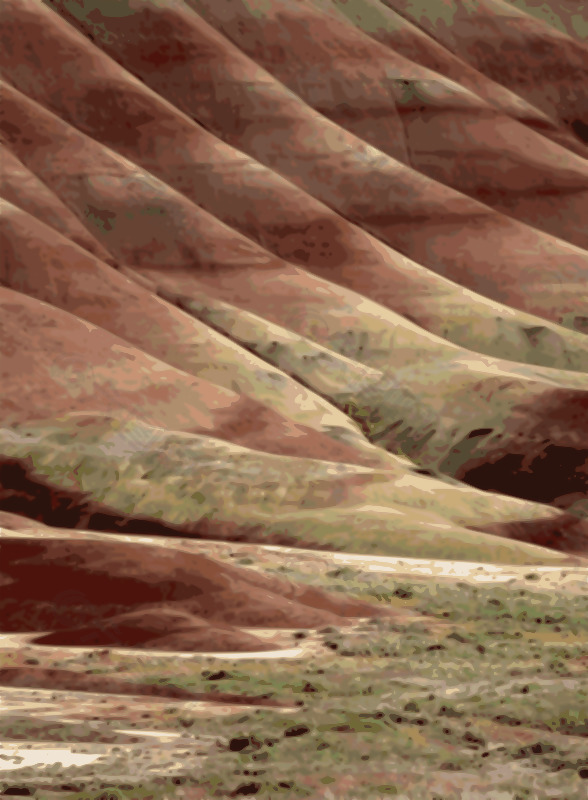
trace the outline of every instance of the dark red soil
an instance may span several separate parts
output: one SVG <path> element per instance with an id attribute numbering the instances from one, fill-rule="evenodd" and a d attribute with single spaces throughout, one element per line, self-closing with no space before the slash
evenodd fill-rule
<path id="1" fill-rule="evenodd" d="M 108 676 L 90 674 L 61 669 L 53 669 L 38 667 L 10 667 L 0 669 L 0 686 L 86 692 L 167 698 L 188 701 L 204 701 L 244 705 L 251 704 L 272 707 L 288 707 L 288 703 L 283 703 L 264 697 L 213 691 L 209 692 L 193 692 L 171 685 L 138 683 Z"/>
<path id="2" fill-rule="evenodd" d="M 264 642 L 240 631 L 240 627 L 287 628 L 315 628 L 330 624 L 343 624 L 351 617 L 395 616 L 393 612 L 369 604 L 257 574 L 252 570 L 219 563 L 203 555 L 136 543 L 59 538 L 34 539 L 24 537 L 0 539 L 1 582 L 0 587 L 0 624 L 3 631 L 34 632 L 55 632 L 40 639 L 40 643 L 66 645 L 140 647 L 144 648 L 216 651 L 239 649 L 275 649 Z"/>

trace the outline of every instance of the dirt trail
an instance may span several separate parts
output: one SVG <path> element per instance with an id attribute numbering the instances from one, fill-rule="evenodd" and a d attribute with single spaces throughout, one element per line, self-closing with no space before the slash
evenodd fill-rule
<path id="1" fill-rule="evenodd" d="M 309 646 L 305 643 L 296 647 L 284 647 L 262 652 L 190 652 L 158 650 L 149 650 L 149 657 L 174 659 L 178 658 L 200 660 L 204 658 L 209 658 L 230 660 L 245 659 L 259 659 L 296 658 L 305 654 Z M 11 650 L 25 646 L 31 650 L 54 650 L 59 653 L 64 651 L 81 654 L 95 652 L 99 647 L 80 647 L 40 645 L 33 644 L 32 640 L 43 634 L 36 633 L 10 633 L 8 634 L 0 634 L 0 650 Z M 116 652 L 125 655 L 145 656 L 145 651 L 131 648 L 122 648 L 116 647 Z M 279 634 L 285 634 L 281 628 L 272 633 Z"/>

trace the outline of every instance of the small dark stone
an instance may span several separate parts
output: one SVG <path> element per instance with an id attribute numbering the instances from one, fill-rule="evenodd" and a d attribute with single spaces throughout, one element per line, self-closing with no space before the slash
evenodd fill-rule
<path id="1" fill-rule="evenodd" d="M 401 588 L 397 588 L 394 592 L 394 596 L 395 596 L 401 599 L 408 599 L 412 598 L 413 594 L 411 591 L 408 591 Z"/>
<path id="2" fill-rule="evenodd" d="M 294 737 L 303 735 L 309 733 L 310 729 L 305 725 L 294 725 L 286 730 L 284 733 L 284 737 Z"/>
<path id="3" fill-rule="evenodd" d="M 20 796 L 32 796 L 32 792 L 29 788 L 23 787 L 9 787 L 3 790 L 3 795 Z"/>
<path id="4" fill-rule="evenodd" d="M 238 752 L 246 748 L 250 743 L 249 737 L 235 737 L 230 740 L 229 744 L 229 748 L 231 751 Z"/>
<path id="5" fill-rule="evenodd" d="M 256 782 L 249 782 L 251 783 L 242 784 L 238 787 L 231 793 L 231 797 L 235 797 L 241 795 L 254 795 L 259 792 L 261 788 L 261 784 Z"/>
<path id="6" fill-rule="evenodd" d="M 248 737 L 234 737 L 229 742 L 229 749 L 235 752 L 239 752 L 248 747 L 258 750 L 262 747 L 262 742 L 253 735 Z"/>
<path id="7" fill-rule="evenodd" d="M 469 639 L 465 638 L 458 633 L 454 632 L 450 634 L 445 638 L 455 640 L 460 643 L 468 643 Z"/>
<path id="8" fill-rule="evenodd" d="M 267 738 L 264 740 L 264 744 L 268 747 L 272 747 L 280 741 L 279 739 L 273 738 Z"/>
<path id="9" fill-rule="evenodd" d="M 217 672 L 210 675 L 207 679 L 209 681 L 215 681 L 232 678 L 233 676 L 223 670 Z"/>

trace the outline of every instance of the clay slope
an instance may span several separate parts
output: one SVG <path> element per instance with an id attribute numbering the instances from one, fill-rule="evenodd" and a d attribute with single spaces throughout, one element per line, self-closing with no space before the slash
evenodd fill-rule
<path id="1" fill-rule="evenodd" d="M 14 424 L 32 419 L 41 419 L 75 410 L 121 411 L 126 415 L 174 430 L 199 431 L 269 451 L 360 463 L 370 460 L 356 453 L 353 448 L 305 426 L 297 425 L 266 406 L 208 381 L 196 378 L 131 346 L 128 342 L 75 316 L 12 290 L 0 288 L 0 303 L 3 313 L 0 323 L 0 338 L 3 350 L 1 412 L 6 423 Z"/>
<path id="2" fill-rule="evenodd" d="M 588 50 L 585 39 L 581 41 L 561 32 L 555 27 L 507 2 L 500 0 L 460 0 L 447 5 L 441 0 L 382 0 L 385 4 L 396 10 L 464 60 L 495 81 L 514 91 L 567 127 L 584 143 L 588 143 Z M 547 10 L 552 4 L 556 9 L 561 5 L 560 0 L 547 0 Z"/>
<path id="3" fill-rule="evenodd" d="M 381 151 L 431 177 L 530 224 L 585 245 L 580 219 L 588 212 L 588 165 L 562 148 L 555 146 L 457 84 L 373 41 L 348 20 L 334 11 L 332 1 L 309 0 L 296 4 L 281 0 L 263 4 L 226 0 L 189 0 L 188 4 L 241 49 L 323 115 Z M 562 204 L 568 210 L 564 220 Z"/>
<path id="4" fill-rule="evenodd" d="M 210 381 L 255 400 L 252 406 L 275 408 L 279 414 L 302 425 L 293 435 L 304 438 L 303 431 L 310 427 L 319 432 L 318 439 L 325 443 L 323 456 L 337 459 L 339 453 L 349 460 L 375 464 L 385 463 L 386 459 L 381 451 L 368 445 L 347 417 L 296 382 L 245 350 L 114 270 L 33 216 L 1 200 L 0 236 L 3 258 L 0 267 L 0 284 L 50 304 L 109 331 L 177 368 L 204 380 L 202 388 Z M 67 317 L 61 316 L 62 324 L 66 325 Z M 109 388 L 100 387 L 101 394 Z"/>
<path id="5" fill-rule="evenodd" d="M 421 28 L 399 13 L 390 5 L 386 5 L 380 0 L 357 0 L 351 5 L 345 0 L 332 0 L 332 4 L 358 28 L 370 37 L 411 60 L 458 83 L 508 115 L 552 140 L 561 144 L 584 157 L 586 152 L 585 144 L 572 132 L 559 125 L 546 114 L 503 85 L 494 81 L 427 34 Z M 323 9 L 330 8 L 329 0 L 317 0 Z"/>
<path id="6" fill-rule="evenodd" d="M 133 4 L 132 13 L 109 16 L 94 8 L 91 19 L 100 18 L 90 34 L 109 54 L 156 91 L 229 144 L 239 148 L 406 255 L 445 276 L 492 298 L 582 330 L 588 260 L 586 253 L 536 229 L 517 222 L 397 161 L 317 113 L 217 32 L 183 2 L 160 5 L 149 1 Z M 129 131 L 152 122 L 149 106 L 135 107 L 129 119 L 119 115 L 120 98 L 92 75 L 113 74 L 110 62 L 96 63 L 96 49 L 88 46 L 56 14 L 40 9 L 35 0 L 13 0 L 4 6 L 6 38 L 11 45 L 0 70 L 15 85 L 98 138 L 129 140 Z M 587 244 L 581 216 L 565 204 L 586 186 L 586 163 L 581 158 L 563 169 L 563 183 L 547 188 L 545 218 L 576 227 L 571 239 L 581 245 Z M 73 92 L 52 92 L 50 86 L 64 82 L 74 62 L 79 79 Z M 336 258 L 337 239 L 321 238 L 323 257 Z M 535 163 L 531 173 L 541 196 L 546 192 L 540 169 Z M 35 43 L 35 54 L 16 49 L 23 40 Z M 522 178 L 504 194 L 511 200 L 517 196 Z M 557 151 L 556 160 L 576 159 L 569 153 Z M 40 62 L 47 65 L 40 77 L 32 67 Z M 558 290 L 553 292 L 553 272 L 558 272 Z M 137 81 L 132 80 L 132 93 L 138 92 Z M 163 56 L 160 52 L 162 39 L 167 43 Z M 493 249 L 485 246 L 488 239 L 495 241 Z M 268 125 L 267 112 L 270 107 L 272 123 Z M 521 170 L 507 170 L 513 178 Z M 131 35 L 139 27 L 141 37 Z M 13 65 L 25 61 L 19 70 Z M 552 203 L 554 191 L 559 201 Z"/>
<path id="7" fill-rule="evenodd" d="M 438 334 L 484 353 L 503 356 L 515 350 L 520 359 L 556 367 L 586 368 L 586 339 L 539 319 L 482 298 L 401 257 L 267 169 L 226 149 L 213 136 L 203 141 L 201 130 L 167 109 L 162 119 L 156 106 L 152 115 L 160 121 L 153 134 L 141 131 L 131 147 L 120 148 L 116 128 L 103 122 L 100 135 L 152 171 L 141 170 L 134 162 L 124 160 L 5 84 L 3 90 L 4 136 L 12 151 L 40 176 L 122 262 L 143 268 L 165 264 L 167 274 L 171 265 L 198 267 L 198 279 L 213 287 L 217 295 L 241 302 L 283 322 L 284 293 L 295 310 L 286 320 L 295 329 L 324 339 L 325 319 L 324 283 L 313 279 L 306 271 L 356 290 Z M 582 330 L 585 316 L 569 311 L 570 295 L 543 291 L 543 299 L 561 320 Z M 130 93 L 120 81 L 110 85 L 117 101 L 116 119 L 121 105 L 132 108 L 136 86 Z M 337 324 L 339 334 L 348 330 L 337 312 L 327 321 Z M 546 336 L 529 338 L 528 330 L 545 327 Z M 51 141 L 52 159 L 44 158 L 43 142 Z M 173 156 L 175 146 L 186 151 L 186 161 Z M 585 311 L 581 291 L 572 302 Z M 133 196 L 133 214 L 123 211 Z M 204 203 L 215 219 L 198 207 Z M 135 123 L 122 117 L 126 129 Z M 541 297 L 537 286 L 534 291 L 529 297 Z M 263 296 L 255 289 L 263 281 Z M 305 264 L 304 273 L 292 263 Z M 255 247 L 250 238 L 254 237 L 262 247 Z M 141 102 L 154 100 L 149 93 Z M 362 271 L 353 267 L 360 259 Z M 217 220 L 219 215 L 231 230 Z M 349 303 L 357 310 L 356 298 Z M 148 218 L 148 228 L 140 223 Z"/>
<path id="8" fill-rule="evenodd" d="M 210 438 L 173 433 L 133 421 L 76 413 L 62 419 L 0 432 L 2 447 L 0 509 L 32 517 L 62 527 L 263 542 L 409 555 L 415 550 L 426 556 L 523 563 L 563 560 L 560 554 L 541 549 L 545 546 L 582 555 L 588 551 L 588 525 L 578 517 L 535 503 L 483 492 L 422 475 L 418 469 L 377 470 L 309 459 L 288 459 L 243 448 Z"/>
<path id="9" fill-rule="evenodd" d="M 6 0 L 0 12 L 0 235 L 0 348 L 0 510 L 69 529 L 271 541 L 394 554 L 538 563 L 588 553 L 588 462 L 588 163 L 584 138 L 586 46 L 536 17 L 499 0 L 430 5 L 399 1 L 279 0 L 134 0 L 116 5 L 64 0 Z M 180 648 L 186 622 L 194 648 L 210 635 L 234 637 L 197 604 L 170 607 L 154 594 L 158 611 L 114 609 L 105 621 L 54 636 Z M 80 563 L 95 563 L 91 542 Z M 168 622 L 176 632 L 162 640 Z"/>
<path id="10" fill-rule="evenodd" d="M 283 628 L 301 627 L 314 628 L 330 623 L 341 624 L 349 617 L 389 615 L 369 604 L 329 595 L 321 590 L 298 587 L 280 579 L 268 578 L 246 569 L 223 565 L 207 557 L 169 549 L 116 541 L 102 542 L 64 538 L 23 537 L 0 537 L 2 580 L 0 588 L 2 631 L 44 632 L 38 643 L 66 645 L 145 647 L 152 649 L 221 651 L 273 649 L 271 645 L 241 631 L 240 627 Z"/>
<path id="11" fill-rule="evenodd" d="M 588 20 L 585 7 L 582 2 L 579 3 L 575 0 L 507 0 L 515 7 L 554 27 L 559 31 L 579 40 L 584 44 L 588 38 Z"/>
<path id="12" fill-rule="evenodd" d="M 586 447 L 588 380 L 554 370 L 521 370 L 513 364 L 481 360 L 468 351 L 460 351 L 405 327 L 403 338 L 411 359 L 390 354 L 388 367 L 376 370 L 292 336 L 285 330 L 222 305 L 217 314 L 213 305 L 199 315 L 277 367 L 319 393 L 361 425 L 367 439 L 394 454 L 401 450 L 418 463 L 494 491 L 504 491 L 531 499 L 568 505 L 585 491 L 588 475 L 576 469 L 582 466 Z M 100 262 L 18 208 L 7 205 L 3 216 L 4 263 L 0 281 L 20 294 L 5 293 L 4 339 L 10 341 L 18 306 L 10 303 L 11 297 L 29 311 L 26 336 L 14 347 L 13 364 L 21 358 L 21 349 L 35 349 L 30 339 L 43 336 L 45 347 L 60 347 L 62 356 L 75 358 L 80 341 L 70 333 L 81 319 L 108 330 L 189 373 L 198 374 L 203 359 L 213 360 L 215 354 L 202 345 L 202 325 Z M 177 429 L 205 433 L 270 452 L 384 466 L 377 448 L 370 450 L 358 429 L 344 429 L 350 444 L 290 422 L 258 401 L 221 390 L 206 381 L 198 381 L 193 403 L 211 412 L 196 428 L 177 418 Z M 76 408 L 89 411 L 98 392 L 103 395 L 99 410 L 107 412 L 118 390 L 108 380 L 82 403 L 78 400 Z M 55 312 L 50 335 L 45 333 L 48 321 L 34 312 L 30 297 L 59 306 L 77 318 Z M 46 407 L 48 396 L 39 390 L 47 379 L 45 370 L 32 365 L 27 372 L 31 387 L 30 404 L 38 397 Z M 8 362 L 5 394 L 19 391 L 20 379 Z M 21 404 L 12 421 L 50 415 Z M 529 464 L 534 472 L 558 473 L 558 481 L 527 481 Z M 154 399 L 164 386 L 140 383 L 133 391 Z M 170 417 L 156 416 L 150 407 L 144 421 L 170 428 Z M 53 412 L 68 411 L 67 396 L 59 397 L 55 386 Z M 281 397 L 296 396 L 294 380 L 280 382 Z M 176 387 L 189 376 L 170 368 L 168 380 Z M 228 399 L 233 395 L 233 411 L 220 412 L 218 394 Z M 105 371 L 96 345 L 91 375 Z M 113 351 L 120 352 L 121 344 L 102 336 Z M 492 396 L 494 408 L 485 407 L 480 400 Z M 281 429 L 286 435 L 271 442 L 270 436 Z M 170 395 L 170 405 L 188 402 Z M 158 362 L 145 360 L 153 373 Z M 68 277 L 74 268 L 76 279 L 74 287 Z M 192 296 L 203 298 L 195 285 Z M 193 353 L 185 352 L 194 338 Z M 83 346 L 77 357 L 84 359 Z"/>

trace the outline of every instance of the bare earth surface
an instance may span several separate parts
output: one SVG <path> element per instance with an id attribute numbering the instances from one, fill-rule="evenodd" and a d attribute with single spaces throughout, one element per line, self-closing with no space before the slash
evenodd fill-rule
<path id="1" fill-rule="evenodd" d="M 0 794 L 51 800 L 204 800 L 245 796 L 329 800 L 583 800 L 588 788 L 588 22 L 583 2 L 556 0 L 6 0 L 0 4 Z"/>

